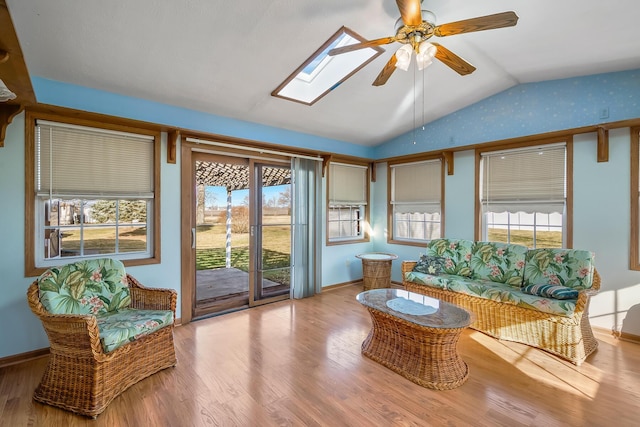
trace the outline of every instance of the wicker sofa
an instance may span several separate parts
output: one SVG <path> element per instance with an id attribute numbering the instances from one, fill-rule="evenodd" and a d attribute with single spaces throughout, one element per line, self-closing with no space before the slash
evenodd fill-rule
<path id="1" fill-rule="evenodd" d="M 430 296 L 461 306 L 475 314 L 471 327 L 496 338 L 518 342 L 539 348 L 579 365 L 598 347 L 589 322 L 588 311 L 590 296 L 598 292 L 600 285 L 600 277 L 593 265 L 593 254 L 589 251 L 569 249 L 529 249 L 520 245 L 486 242 L 475 242 L 459 239 L 436 239 L 431 241 L 420 261 L 403 261 L 402 266 L 403 285 L 406 290 Z"/>
<path id="2" fill-rule="evenodd" d="M 176 365 L 173 334 L 177 294 L 174 290 L 145 287 L 125 271 L 121 261 L 106 259 L 97 259 L 50 268 L 28 287 L 27 297 L 31 310 L 41 320 L 50 342 L 49 362 L 42 379 L 34 394 L 34 400 L 94 418 L 104 411 L 111 401 L 133 384 L 161 370 Z"/>

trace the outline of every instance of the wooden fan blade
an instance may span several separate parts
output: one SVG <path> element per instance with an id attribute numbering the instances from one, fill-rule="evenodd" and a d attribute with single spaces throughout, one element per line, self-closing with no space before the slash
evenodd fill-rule
<path id="1" fill-rule="evenodd" d="M 397 5 L 404 24 L 410 26 L 417 26 L 422 23 L 421 4 L 421 0 L 396 0 Z"/>
<path id="2" fill-rule="evenodd" d="M 397 59 L 395 54 L 393 54 L 387 63 L 379 74 L 375 80 L 372 85 L 375 86 L 379 86 L 384 85 L 396 69 L 395 64 L 396 66 Z"/>
<path id="3" fill-rule="evenodd" d="M 391 43 L 397 40 L 395 36 L 393 37 L 389 37 L 371 40 L 359 43 L 357 43 L 333 49 L 328 52 L 328 56 L 333 56 L 357 50 L 370 47 L 378 46 Z"/>
<path id="4" fill-rule="evenodd" d="M 473 73 L 476 69 L 475 67 L 449 50 L 443 46 L 436 43 L 432 43 L 437 49 L 435 56 L 439 60 L 461 75 L 465 75 Z"/>
<path id="5" fill-rule="evenodd" d="M 453 35 L 506 27 L 515 26 L 519 18 L 513 11 L 501 13 L 454 22 L 449 23 L 437 26 L 434 30 L 434 35 L 441 37 Z"/>

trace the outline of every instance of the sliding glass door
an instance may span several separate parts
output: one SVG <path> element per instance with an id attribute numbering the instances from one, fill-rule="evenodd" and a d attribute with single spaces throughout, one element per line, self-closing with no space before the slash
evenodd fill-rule
<path id="1" fill-rule="evenodd" d="M 194 193 L 191 216 L 193 225 L 191 231 L 194 278 L 193 318 L 231 311 L 264 303 L 289 298 L 291 270 L 291 171 L 289 163 L 266 162 L 253 159 L 197 152 L 192 157 Z"/>
<path id="2" fill-rule="evenodd" d="M 291 234 L 292 230 L 291 177 L 291 170 L 289 165 L 269 164 L 254 162 L 253 167 L 256 187 L 255 196 L 256 203 L 255 220 L 251 226 L 251 234 L 257 255 L 253 270 L 256 284 L 251 295 L 251 303 L 256 304 L 262 301 L 271 301 L 279 299 L 288 298 L 290 293 L 291 267 Z"/>

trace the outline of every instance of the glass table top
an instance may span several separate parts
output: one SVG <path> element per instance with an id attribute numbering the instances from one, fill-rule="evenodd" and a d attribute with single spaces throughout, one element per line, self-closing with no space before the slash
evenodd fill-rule
<path id="1" fill-rule="evenodd" d="M 455 305 L 428 296 L 399 289 L 374 289 L 359 293 L 355 299 L 363 305 L 418 325 L 433 328 L 465 328 L 473 321 L 469 312 Z"/>
<path id="2" fill-rule="evenodd" d="M 394 260 L 398 258 L 397 255 L 388 253 L 364 253 L 356 255 L 356 257 L 364 260 L 383 261 L 390 260 Z"/>

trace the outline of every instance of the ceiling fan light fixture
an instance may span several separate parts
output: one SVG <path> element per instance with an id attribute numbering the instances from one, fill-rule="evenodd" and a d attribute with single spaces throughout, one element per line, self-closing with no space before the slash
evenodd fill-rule
<path id="1" fill-rule="evenodd" d="M 408 70 L 410 64 L 412 53 L 412 48 L 409 44 L 404 44 L 397 50 L 395 54 L 397 62 L 396 61 L 395 67 L 400 69 L 404 71 Z"/>
<path id="2" fill-rule="evenodd" d="M 427 41 L 424 41 L 419 44 L 418 53 L 420 55 L 428 56 L 429 58 L 433 58 L 435 55 L 437 51 L 437 47 L 433 44 Z"/>
<path id="3" fill-rule="evenodd" d="M 436 46 L 424 40 L 418 47 L 418 51 L 416 55 L 416 59 L 419 70 L 423 70 L 429 66 L 432 62 L 437 50 Z"/>

